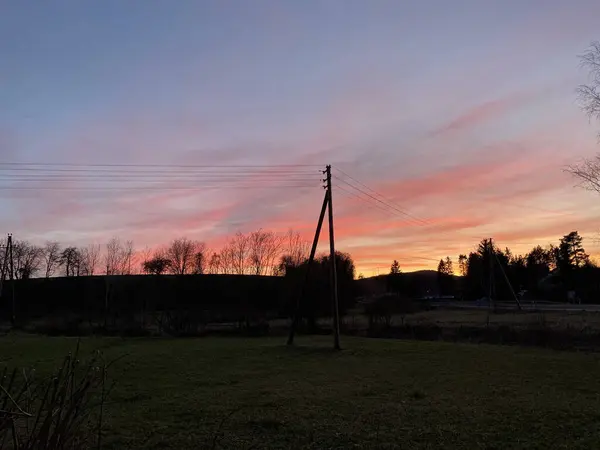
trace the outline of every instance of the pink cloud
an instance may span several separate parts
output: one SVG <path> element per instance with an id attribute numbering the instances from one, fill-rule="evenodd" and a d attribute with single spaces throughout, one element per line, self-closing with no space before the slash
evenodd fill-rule
<path id="1" fill-rule="evenodd" d="M 500 118 L 529 102 L 536 96 L 531 93 L 520 93 L 478 104 L 463 112 L 440 127 L 431 134 L 436 135 L 454 132 L 469 130 L 483 124 Z"/>

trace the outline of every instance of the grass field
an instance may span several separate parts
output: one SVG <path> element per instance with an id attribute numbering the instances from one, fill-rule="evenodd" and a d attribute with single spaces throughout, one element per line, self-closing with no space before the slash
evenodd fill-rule
<path id="1" fill-rule="evenodd" d="M 510 347 L 408 341 L 343 338 L 343 352 L 330 351 L 330 339 L 300 337 L 296 348 L 286 348 L 281 338 L 128 339 L 112 338 L 90 338 L 82 341 L 82 354 L 100 348 L 108 359 L 122 357 L 111 369 L 110 376 L 117 384 L 107 407 L 105 448 L 195 449 L 209 446 L 221 422 L 222 448 L 476 448 L 497 449 L 520 448 L 600 448 L 600 356 Z M 10 336 L 0 339 L 0 366 L 35 367 L 39 373 L 49 372 L 76 343 L 76 339 Z"/>

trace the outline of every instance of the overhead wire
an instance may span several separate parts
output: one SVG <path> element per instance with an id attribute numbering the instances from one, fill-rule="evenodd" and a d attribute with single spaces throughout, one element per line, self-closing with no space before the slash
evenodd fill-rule
<path id="1" fill-rule="evenodd" d="M 72 167 L 126 167 L 130 168 L 135 167 L 173 168 L 289 168 L 304 167 L 321 168 L 323 165 L 305 164 L 268 164 L 260 165 L 256 164 L 236 165 L 232 164 L 222 165 L 179 164 L 140 164 L 134 163 L 130 164 L 118 163 L 64 163 L 44 162 L 40 163 L 22 162 L 0 162 L 0 166 L 28 166 L 59 167 L 63 166 Z"/>
<path id="2" fill-rule="evenodd" d="M 412 222 L 417 225 L 424 226 L 429 224 L 429 223 L 412 215 L 381 200 L 362 189 L 347 181 L 335 176 L 332 177 L 341 182 L 355 190 L 365 195 L 373 200 L 402 215 L 408 218 Z M 336 186 L 339 187 L 339 185 Z"/>
<path id="3" fill-rule="evenodd" d="M 318 166 L 302 165 L 191 165 L 159 164 L 87 164 L 65 163 L 5 163 L 0 163 L 0 184 L 0 190 L 75 190 L 79 191 L 94 190 L 174 190 L 225 189 L 260 189 L 265 188 L 288 189 L 318 187 L 321 181 L 321 172 L 310 168 Z M 69 185 L 76 182 L 77 186 Z"/>
<path id="4" fill-rule="evenodd" d="M 376 199 L 376 200 L 385 204 L 388 206 L 397 210 L 402 214 L 407 216 L 418 222 L 420 222 L 424 225 L 428 225 L 427 221 L 412 214 L 407 212 L 401 207 L 395 204 L 388 199 L 380 193 L 365 184 L 337 167 L 332 167 L 339 172 L 344 176 L 348 178 L 369 191 L 373 194 L 380 198 L 372 197 Z M 339 177 L 336 177 L 339 181 Z"/>
<path id="5" fill-rule="evenodd" d="M 350 191 L 339 185 L 335 185 L 335 188 L 340 190 L 346 193 L 343 197 L 349 198 L 353 198 L 358 199 L 364 202 L 369 208 L 373 209 L 373 208 L 377 209 L 386 213 L 392 217 L 400 217 L 399 215 L 389 208 L 385 208 L 381 206 L 377 203 L 367 198 L 362 197 Z"/>

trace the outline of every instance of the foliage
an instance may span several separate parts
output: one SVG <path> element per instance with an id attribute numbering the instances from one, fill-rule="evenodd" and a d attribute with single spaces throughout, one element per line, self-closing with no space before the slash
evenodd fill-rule
<path id="1" fill-rule="evenodd" d="M 416 306 L 413 301 L 399 294 L 385 294 L 376 296 L 366 303 L 364 307 L 364 311 L 368 318 L 369 322 L 369 330 L 373 331 L 377 325 L 382 324 L 387 328 L 391 328 L 393 316 L 400 316 L 403 325 L 405 316 L 416 311 Z"/>
<path id="2" fill-rule="evenodd" d="M 390 273 L 390 274 L 395 275 L 401 273 L 400 265 L 399 264 L 397 260 L 394 260 L 391 266 Z"/>
<path id="3" fill-rule="evenodd" d="M 156 254 L 152 259 L 148 260 L 143 263 L 143 268 L 144 272 L 150 274 L 159 275 L 165 273 L 168 269 L 171 263 L 169 259 Z"/>
<path id="4" fill-rule="evenodd" d="M 22 371 L 23 380 L 19 381 L 19 372 L 15 369 L 10 372 L 6 366 L 0 376 L 0 449 L 27 450 L 39 449 L 50 450 L 77 449 L 91 447 L 90 434 L 96 434 L 96 445 L 100 447 L 103 407 L 108 391 L 106 384 L 106 374 L 107 366 L 98 352 L 84 364 L 79 359 L 79 345 L 74 354 L 65 357 L 60 368 L 50 378 L 37 380 L 37 374 L 33 371 Z"/>
<path id="5" fill-rule="evenodd" d="M 297 267 L 288 266 L 285 275 L 286 292 L 290 292 L 290 298 L 294 301 L 297 295 L 302 295 L 300 314 L 307 320 L 309 328 L 314 330 L 316 326 L 316 318 L 324 316 L 328 317 L 332 314 L 331 297 L 331 261 L 329 255 L 321 255 L 314 260 L 307 280 L 306 276 L 308 270 L 308 260 Z M 356 296 L 356 286 L 354 282 L 355 274 L 355 267 L 354 262 L 349 254 L 341 252 L 336 252 L 335 257 L 338 288 L 339 310 L 342 315 L 353 304 Z"/>
<path id="6" fill-rule="evenodd" d="M 583 267 L 589 261 L 589 257 L 586 253 L 582 245 L 583 239 L 576 230 L 562 237 L 556 253 L 557 265 L 560 271 L 569 272 L 575 269 Z"/>

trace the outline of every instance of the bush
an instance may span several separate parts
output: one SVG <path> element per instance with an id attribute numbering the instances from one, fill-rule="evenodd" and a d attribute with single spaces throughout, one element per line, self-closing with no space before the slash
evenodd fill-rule
<path id="1" fill-rule="evenodd" d="M 397 294 L 384 294 L 375 297 L 366 303 L 364 308 L 369 320 L 369 329 L 372 330 L 378 323 L 383 323 L 386 328 L 390 328 L 392 324 L 392 319 L 394 315 L 399 315 L 403 325 L 405 316 L 408 314 L 416 312 L 417 308 L 416 304 L 412 300 Z"/>
<path id="2" fill-rule="evenodd" d="M 32 449 L 57 450 L 89 448 L 91 435 L 95 433 L 98 446 L 100 445 L 103 407 L 108 391 L 106 387 L 106 370 L 108 366 L 103 362 L 101 355 L 97 354 L 84 364 L 78 360 L 78 348 L 74 354 L 66 356 L 59 370 L 50 378 L 37 381 L 34 372 L 22 371 L 22 380 L 16 369 L 10 371 L 6 367 L 1 374 L 0 383 L 0 449 L 28 450 Z"/>

